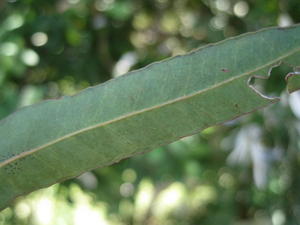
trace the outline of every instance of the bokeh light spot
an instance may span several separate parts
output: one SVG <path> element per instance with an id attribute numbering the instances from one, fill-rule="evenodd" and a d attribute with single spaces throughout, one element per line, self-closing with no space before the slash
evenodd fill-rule
<path id="1" fill-rule="evenodd" d="M 15 212 L 17 216 L 18 217 L 22 219 L 25 219 L 29 217 L 31 213 L 31 209 L 29 205 L 24 201 L 22 201 L 17 204 L 15 208 Z"/>
<path id="2" fill-rule="evenodd" d="M 27 50 L 26 50 L 22 53 L 21 58 L 24 64 L 26 64 L 28 66 L 36 66 L 39 62 L 39 58 L 38 54 L 34 51 L 30 49 L 29 49 Z"/>
<path id="3" fill-rule="evenodd" d="M 36 47 L 42 46 L 46 44 L 48 40 L 48 37 L 46 33 L 42 32 L 38 32 L 34 33 L 31 37 L 31 41 L 34 46 L 38 46 Z"/>
<path id="4" fill-rule="evenodd" d="M 111 9 L 113 6 L 114 0 L 96 0 L 95 3 L 94 7 L 95 7 L 96 10 L 101 11 L 105 11 Z"/>
<path id="5" fill-rule="evenodd" d="M 54 204 L 53 200 L 46 197 L 42 197 L 35 203 L 36 205 L 36 209 L 39 209 L 34 212 L 35 216 L 35 221 L 36 219 L 37 224 L 44 225 L 50 225 L 53 217 L 54 209 Z"/>
<path id="6" fill-rule="evenodd" d="M 5 22 L 6 27 L 8 30 L 12 30 L 16 29 L 20 27 L 24 24 L 24 19 L 21 15 L 17 14 L 14 14 L 9 17 L 8 18 Z"/>
<path id="7" fill-rule="evenodd" d="M 281 27 L 285 27 L 289 26 L 293 24 L 293 21 L 289 14 L 283 13 L 284 14 L 280 14 L 278 20 L 278 25 Z"/>
<path id="8" fill-rule="evenodd" d="M 80 0 L 69 0 L 67 1 L 71 4 L 76 4 L 80 2 Z"/>
<path id="9" fill-rule="evenodd" d="M 113 76 L 116 77 L 117 77 L 124 74 L 128 72 L 132 66 L 136 63 L 137 59 L 137 55 L 133 52 L 129 52 L 125 54 L 124 54 L 116 64 L 113 70 Z"/>
<path id="10" fill-rule="evenodd" d="M 136 172 L 132 169 L 125 169 L 122 174 L 122 179 L 126 182 L 134 182 L 136 180 L 137 176 Z"/>
<path id="11" fill-rule="evenodd" d="M 249 10 L 249 6 L 247 2 L 243 1 L 241 1 L 237 2 L 234 6 L 234 9 L 233 10 L 235 15 L 239 17 L 243 17 L 247 15 Z"/>
<path id="12" fill-rule="evenodd" d="M 127 197 L 132 196 L 132 195 L 134 192 L 134 187 L 132 183 L 126 182 L 128 183 L 123 183 L 120 187 L 120 193 L 123 197 Z"/>
<path id="13" fill-rule="evenodd" d="M 273 225 L 281 225 L 285 224 L 286 219 L 284 213 L 282 212 L 283 211 L 278 209 L 274 211 L 272 215 L 272 221 Z"/>
<path id="14" fill-rule="evenodd" d="M 212 18 L 210 22 L 210 23 L 212 27 L 213 28 L 217 30 L 221 30 L 222 29 L 226 26 L 227 22 L 226 23 L 225 17 L 221 16 L 216 16 Z"/>
<path id="15" fill-rule="evenodd" d="M 228 11 L 230 8 L 230 1 L 228 0 L 218 0 L 214 3 L 216 4 L 216 8 L 221 11 Z"/>
<path id="16" fill-rule="evenodd" d="M 11 42 L 5 42 L 7 43 L 3 43 L 0 47 L 0 54 L 8 56 L 12 56 L 17 54 L 18 50 L 18 46 L 15 43 Z"/>

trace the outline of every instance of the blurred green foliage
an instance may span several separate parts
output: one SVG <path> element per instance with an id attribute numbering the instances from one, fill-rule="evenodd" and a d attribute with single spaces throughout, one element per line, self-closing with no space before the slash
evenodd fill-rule
<path id="1" fill-rule="evenodd" d="M 186 138 L 146 154 L 126 160 L 112 166 L 85 173 L 80 177 L 18 199 L 13 206 L 0 213 L 0 225 L 53 224 L 107 224 L 116 225 L 203 224 L 212 225 L 226 224 L 243 225 L 252 224 L 295 225 L 300 223 L 300 180 L 297 175 L 300 168 L 299 142 L 300 126 L 300 94 L 286 95 L 283 76 L 292 69 L 283 66 L 273 70 L 272 75 L 268 81 L 254 82 L 257 88 L 270 95 L 282 96 L 281 103 L 255 113 L 216 127 L 210 128 L 197 135 Z M 35 103 L 44 99 L 57 98 L 63 95 L 71 95 L 89 86 L 98 84 L 109 79 L 167 57 L 184 53 L 194 48 L 232 36 L 270 26 L 284 26 L 300 22 L 300 7 L 299 0 L 247 0 L 241 1 L 231 0 L 78 0 L 5 0 L 0 2 L 0 119 L 21 107 Z"/>

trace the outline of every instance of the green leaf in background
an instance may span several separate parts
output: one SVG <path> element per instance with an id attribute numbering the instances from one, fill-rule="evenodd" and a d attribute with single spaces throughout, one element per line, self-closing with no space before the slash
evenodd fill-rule
<path id="1" fill-rule="evenodd" d="M 294 73 L 290 73 L 286 76 L 287 84 L 287 88 L 289 93 L 291 93 L 296 91 L 300 89 L 300 73 L 298 72 L 292 72 Z"/>
<path id="2" fill-rule="evenodd" d="M 63 98 L 59 100 L 49 100 L 33 106 L 24 108 L 0 122 L 0 194 L 0 209 L 6 207 L 15 197 L 69 178 L 77 176 L 88 170 L 109 165 L 122 159 L 147 151 L 174 141 L 182 137 L 196 133 L 207 127 L 224 122 L 276 102 L 278 98 L 266 98 L 248 85 L 248 81 L 253 75 L 268 76 L 266 72 L 273 66 L 286 59 L 291 57 L 300 51 L 300 25 L 287 28 L 271 28 L 229 39 L 197 50 L 183 56 L 178 56 L 130 73 L 124 76 L 85 90 L 74 96 Z"/>

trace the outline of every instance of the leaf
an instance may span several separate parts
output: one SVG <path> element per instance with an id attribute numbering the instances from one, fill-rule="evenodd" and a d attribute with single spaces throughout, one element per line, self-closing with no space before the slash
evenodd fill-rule
<path id="1" fill-rule="evenodd" d="M 148 151 L 157 147 L 174 141 L 185 136 L 194 134 L 207 127 L 227 121 L 278 101 L 278 98 L 267 98 L 248 85 L 248 81 L 253 75 L 268 76 L 271 67 L 292 56 L 300 51 L 300 25 L 287 28 L 271 28 L 233 38 L 201 48 L 183 56 L 178 56 L 146 67 L 100 85 L 85 90 L 74 96 L 63 98 L 59 100 L 49 100 L 20 110 L 0 122 L 0 208 L 4 208 L 16 197 L 50 185 L 79 175 L 85 171 L 109 165 L 125 158 Z"/>
<path id="2" fill-rule="evenodd" d="M 291 72 L 293 73 L 289 73 L 286 77 L 287 84 L 287 88 L 289 93 L 292 93 L 300 89 L 300 73 L 298 72 Z"/>

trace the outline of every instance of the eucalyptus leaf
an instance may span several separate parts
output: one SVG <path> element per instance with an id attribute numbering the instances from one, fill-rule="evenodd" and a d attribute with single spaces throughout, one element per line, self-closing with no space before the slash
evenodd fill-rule
<path id="1" fill-rule="evenodd" d="M 300 25 L 287 28 L 271 28 L 243 35 L 200 48 L 185 55 L 175 57 L 153 64 L 97 86 L 86 89 L 74 96 L 64 97 L 58 100 L 50 100 L 24 108 L 0 121 L 0 209 L 5 208 L 16 197 L 50 185 L 79 175 L 86 171 L 99 167 L 107 166 L 125 158 L 154 149 L 159 146 L 167 144 L 186 136 L 194 134 L 210 126 L 222 123 L 271 104 L 280 99 L 265 97 L 248 84 L 251 76 L 268 77 L 272 67 L 300 52 Z"/>

